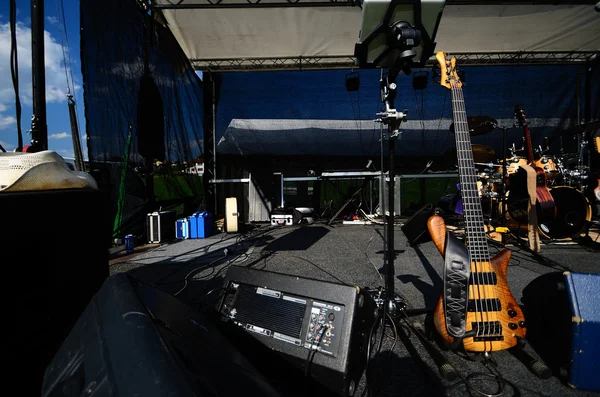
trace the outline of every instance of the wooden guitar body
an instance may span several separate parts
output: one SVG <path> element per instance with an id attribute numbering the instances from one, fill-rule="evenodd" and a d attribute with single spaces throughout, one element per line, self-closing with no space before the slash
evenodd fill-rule
<path id="1" fill-rule="evenodd" d="M 529 195 L 527 185 L 527 175 L 523 168 L 509 176 L 510 183 L 509 194 L 507 198 L 508 210 L 513 220 L 526 227 L 528 223 L 528 209 Z M 543 169 L 538 167 L 534 167 L 536 174 L 536 208 L 538 223 L 542 223 L 554 220 L 556 216 L 556 207 L 554 199 L 546 184 L 546 175 Z"/>
<path id="2" fill-rule="evenodd" d="M 485 313 L 477 313 L 469 311 L 467 315 L 467 332 L 473 330 L 473 324 L 482 320 L 487 321 L 498 321 L 502 327 L 501 340 L 480 340 L 476 341 L 474 337 L 468 337 L 462 340 L 465 350 L 475 352 L 487 352 L 503 350 L 513 347 L 517 344 L 519 338 L 525 338 L 526 333 L 525 320 L 522 310 L 510 291 L 507 281 L 506 274 L 511 255 L 511 250 L 504 249 L 487 263 L 473 263 L 471 267 L 471 273 L 484 271 L 495 274 L 495 285 L 479 285 L 472 283 L 469 287 L 469 299 L 479 299 L 484 296 L 488 299 L 498 299 L 500 311 Z M 446 245 L 446 228 L 443 218 L 437 214 L 428 219 L 428 228 L 433 241 L 440 253 L 444 256 Z M 443 300 L 441 296 L 433 313 L 434 324 L 436 329 L 444 341 L 450 344 L 454 343 L 454 338 L 448 334 L 443 305 Z"/>
<path id="3" fill-rule="evenodd" d="M 554 220 L 556 217 L 556 208 L 554 200 L 547 186 L 546 174 L 543 168 L 535 166 L 535 162 L 532 148 L 531 137 L 525 113 L 519 105 L 516 105 L 514 110 L 515 116 L 519 124 L 523 129 L 528 164 L 534 168 L 536 172 L 536 205 L 539 224 Z M 522 187 L 525 192 L 527 191 L 526 178 L 523 182 L 524 186 Z M 511 184 L 511 189 L 513 189 L 515 185 Z M 525 196 L 528 197 L 527 192 Z"/>
<path id="4" fill-rule="evenodd" d="M 554 220 L 556 217 L 556 207 L 555 202 L 547 186 L 545 171 L 541 168 L 535 166 L 536 176 L 536 205 L 538 212 L 538 221 L 540 222 Z"/>

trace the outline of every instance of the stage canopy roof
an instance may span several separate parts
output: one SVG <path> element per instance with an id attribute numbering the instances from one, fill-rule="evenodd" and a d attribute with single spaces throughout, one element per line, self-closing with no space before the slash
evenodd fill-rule
<path id="1" fill-rule="evenodd" d="M 358 37 L 362 10 L 354 0 L 154 0 L 154 8 L 162 13 L 162 21 L 169 27 L 196 69 L 220 71 L 349 68 L 353 63 L 354 45 Z M 475 1 L 447 0 L 436 39 L 436 51 L 444 51 L 456 56 L 462 64 L 565 63 L 587 61 L 600 49 L 600 13 L 594 10 L 595 1 Z"/>

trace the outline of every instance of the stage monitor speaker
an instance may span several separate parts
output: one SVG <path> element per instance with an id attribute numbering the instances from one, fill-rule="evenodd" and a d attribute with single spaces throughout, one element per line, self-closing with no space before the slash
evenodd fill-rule
<path id="1" fill-rule="evenodd" d="M 224 294 L 218 305 L 223 321 L 238 326 L 273 351 L 277 352 L 294 366 L 323 386 L 323 390 L 313 393 L 322 394 L 329 392 L 343 396 L 353 395 L 366 366 L 368 337 L 377 315 L 377 307 L 369 293 L 357 287 L 332 283 L 276 273 L 232 266 L 225 277 Z"/>
<path id="2" fill-rule="evenodd" d="M 410 218 L 407 221 L 401 228 L 407 238 L 410 245 L 417 245 L 432 240 L 427 227 L 427 221 L 434 213 L 434 208 L 432 204 L 427 204 L 420 209 Z"/>
<path id="3" fill-rule="evenodd" d="M 600 302 L 597 295 L 600 290 L 600 274 L 569 273 L 553 272 L 541 276 L 532 281 L 523 291 L 524 312 L 527 323 L 527 339 L 531 345 L 556 375 L 572 387 L 600 391 L 600 343 Z"/>
<path id="4" fill-rule="evenodd" d="M 93 296 L 108 276 L 108 253 L 110 237 L 110 227 L 105 196 L 100 191 L 91 189 L 62 189 L 42 191 L 0 192 L 0 207 L 2 211 L 0 238 L 3 260 L 3 277 L 5 281 L 2 298 L 15 312 L 9 316 L 8 334 L 5 341 L 14 347 L 15 357 L 10 360 L 12 368 L 28 369 L 28 381 L 21 384 L 20 395 L 40 395 L 44 370 Z M 9 283 L 15 287 L 8 287 Z"/>
<path id="5" fill-rule="evenodd" d="M 110 276 L 91 301 L 47 369 L 42 390 L 42 397 L 68 396 L 116 396 L 121 397 L 146 396 L 261 396 L 272 397 L 280 395 L 258 371 L 220 333 L 198 310 L 183 303 L 175 297 L 153 286 L 142 283 L 122 274 Z"/>

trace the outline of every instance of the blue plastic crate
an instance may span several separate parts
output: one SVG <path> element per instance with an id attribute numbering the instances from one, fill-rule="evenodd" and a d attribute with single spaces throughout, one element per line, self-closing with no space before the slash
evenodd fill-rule
<path id="1" fill-rule="evenodd" d="M 190 238 L 205 238 L 211 236 L 213 233 L 213 218 L 211 213 L 207 212 L 196 212 L 189 217 L 188 216 L 190 227 Z"/>

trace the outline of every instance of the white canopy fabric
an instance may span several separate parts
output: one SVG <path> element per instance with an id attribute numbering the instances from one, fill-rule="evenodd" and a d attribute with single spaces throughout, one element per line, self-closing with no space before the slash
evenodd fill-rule
<path id="1" fill-rule="evenodd" d="M 164 19 L 190 60 L 233 60 L 251 58 L 323 57 L 321 62 L 327 63 L 327 57 L 352 57 L 360 26 L 361 9 L 357 7 L 313 7 L 271 8 L 258 7 L 252 8 L 190 9 L 162 9 Z M 488 5 L 483 4 L 463 5 L 446 4 L 436 39 L 437 43 L 436 50 L 450 53 L 539 52 L 600 51 L 600 13 L 594 11 L 594 5 Z M 207 0 L 182 0 L 180 4 L 207 4 Z M 156 0 L 157 5 L 174 4 L 174 0 Z M 222 0 L 222 4 L 243 2 L 247 0 Z M 262 3 L 277 0 L 261 0 Z M 305 2 L 315 0 L 299 0 Z"/>

